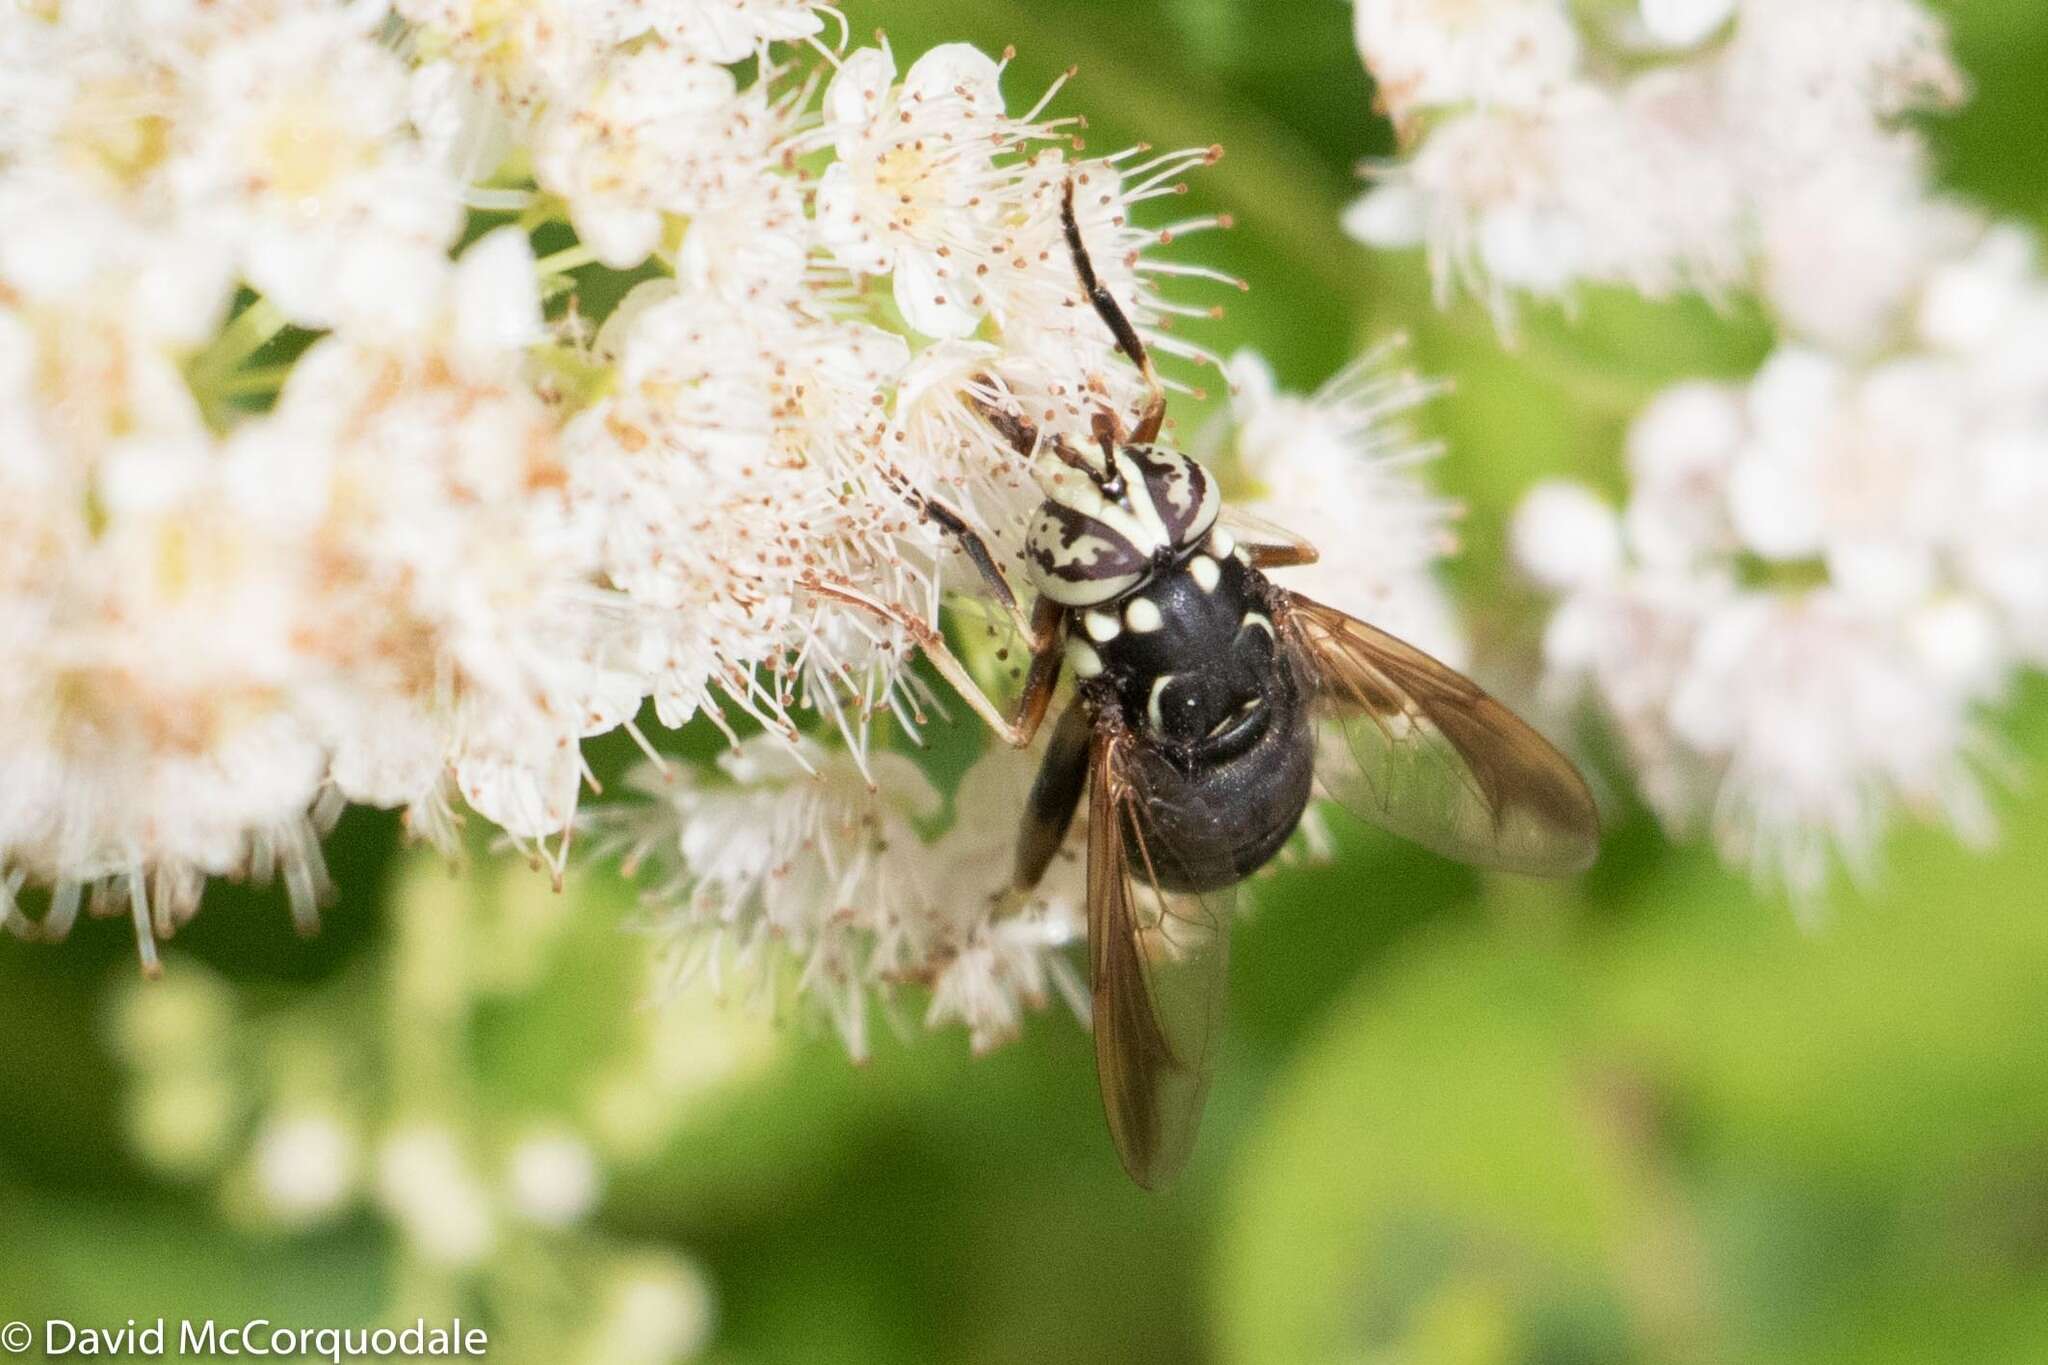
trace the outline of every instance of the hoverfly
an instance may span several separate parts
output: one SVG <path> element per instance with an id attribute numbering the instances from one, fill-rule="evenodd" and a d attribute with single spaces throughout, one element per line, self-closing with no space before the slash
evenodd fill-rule
<path id="1" fill-rule="evenodd" d="M 1017 847 L 1015 887 L 1034 888 L 1064 841 L 1085 790 L 1088 801 L 1086 876 L 1093 1027 L 1099 1085 L 1111 1134 L 1129 1176 L 1149 1190 L 1172 1180 L 1191 1151 L 1222 1005 L 1231 889 L 1277 854 L 1299 823 L 1317 778 L 1318 733 L 1342 738 L 1351 758 L 1320 773 L 1327 791 L 1367 820 L 1455 860 L 1532 875 L 1565 876 L 1585 869 L 1598 851 L 1597 809 L 1576 768 L 1539 734 L 1459 673 L 1381 630 L 1270 582 L 1264 571 L 1315 562 L 1315 548 L 1280 531 L 1277 544 L 1242 541 L 1220 524 L 1220 492 L 1197 461 L 1156 443 L 1166 415 L 1166 396 L 1138 333 L 1095 273 L 1075 216 L 1072 177 L 1061 200 L 1064 235 L 1084 293 L 1149 390 L 1130 430 L 1111 412 L 1097 411 L 1088 440 L 1076 443 L 986 399 L 970 399 L 983 419 L 1022 455 L 1045 496 L 1025 543 L 1036 608 L 1027 618 L 987 546 L 958 513 L 928 496 L 907 494 L 957 542 L 1030 645 L 1031 663 L 1014 718 L 1003 716 L 929 626 L 903 619 L 937 670 L 1009 745 L 1028 747 L 1049 711 L 1063 667 L 1078 680 L 1074 698 L 1059 719 L 1029 798 Z"/>

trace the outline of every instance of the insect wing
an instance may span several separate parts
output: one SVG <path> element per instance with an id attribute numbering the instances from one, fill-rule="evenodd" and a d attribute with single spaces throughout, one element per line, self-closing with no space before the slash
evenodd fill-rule
<path id="1" fill-rule="evenodd" d="M 1226 502 L 1219 511 L 1216 524 L 1240 544 L 1257 544 L 1304 551 L 1308 560 L 1316 558 L 1313 544 L 1301 535 L 1248 511 L 1240 504 Z"/>
<path id="2" fill-rule="evenodd" d="M 1462 675 L 1395 637 L 1310 599 L 1288 593 L 1282 633 L 1326 725 L 1341 734 L 1353 762 L 1323 765 L 1320 776 L 1330 794 L 1370 822 L 1452 859 L 1531 875 L 1564 876 L 1584 870 L 1598 853 L 1598 816 L 1591 794 L 1573 765 L 1536 731 Z"/>
<path id="3" fill-rule="evenodd" d="M 1091 762 L 1087 881 L 1094 1038 L 1100 1089 L 1109 1128 L 1126 1170 L 1141 1187 L 1158 1190 L 1178 1175 L 1192 1149 L 1222 1026 L 1232 894 L 1229 890 L 1196 896 L 1162 891 L 1155 856 L 1145 838 L 1144 798 L 1126 764 L 1126 740 L 1098 737 Z"/>

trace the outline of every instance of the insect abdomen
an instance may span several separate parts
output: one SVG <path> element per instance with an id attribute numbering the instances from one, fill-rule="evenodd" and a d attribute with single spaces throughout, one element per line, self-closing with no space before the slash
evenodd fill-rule
<path id="1" fill-rule="evenodd" d="M 1313 791 L 1314 732 L 1305 709 L 1293 697 L 1276 698 L 1273 719 L 1256 742 L 1232 759 L 1182 768 L 1164 751 L 1149 746 L 1137 748 L 1132 765 L 1144 821 L 1141 844 L 1131 840 L 1133 872 L 1144 873 L 1137 850 L 1145 849 L 1162 890 L 1203 893 L 1239 882 L 1270 860 L 1293 833 Z"/>

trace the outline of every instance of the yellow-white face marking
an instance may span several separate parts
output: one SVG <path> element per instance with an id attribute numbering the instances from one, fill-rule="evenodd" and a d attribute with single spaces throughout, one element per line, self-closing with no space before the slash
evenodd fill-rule
<path id="1" fill-rule="evenodd" d="M 1215 559 L 1203 554 L 1192 556 L 1188 564 L 1188 572 L 1198 587 L 1204 592 L 1213 592 L 1219 583 L 1221 574 L 1220 567 Z"/>
<path id="2" fill-rule="evenodd" d="M 1082 618 L 1083 625 L 1088 636 L 1097 643 L 1106 643 L 1116 638 L 1122 628 L 1116 616 L 1099 610 L 1092 609 L 1085 612 Z"/>
<path id="3" fill-rule="evenodd" d="M 1065 645 L 1065 662 L 1080 679 L 1091 679 L 1101 675 L 1105 669 L 1099 653 L 1085 640 L 1070 635 Z"/>
<path id="4" fill-rule="evenodd" d="M 1124 607 L 1124 623 L 1133 634 L 1147 634 L 1156 632 L 1163 628 L 1163 616 L 1157 604 L 1145 597 L 1134 597 Z"/>
<path id="5" fill-rule="evenodd" d="M 1068 457 L 1083 461 L 1089 469 L 1077 469 L 1049 443 L 1034 458 L 1033 473 L 1046 497 L 1026 544 L 1029 572 L 1036 590 L 1064 607 L 1090 607 L 1122 597 L 1147 580 L 1160 564 L 1174 559 L 1209 533 L 1221 505 L 1215 482 L 1189 457 L 1161 447 L 1127 446 L 1107 457 L 1098 449 L 1065 448 Z"/>

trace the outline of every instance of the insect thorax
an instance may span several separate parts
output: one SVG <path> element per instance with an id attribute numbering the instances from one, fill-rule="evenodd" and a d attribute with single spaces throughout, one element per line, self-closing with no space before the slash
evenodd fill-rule
<path id="1" fill-rule="evenodd" d="M 1081 679 L 1080 700 L 1099 724 L 1114 724 L 1130 732 L 1127 766 L 1153 874 L 1166 889 L 1207 890 L 1234 882 L 1265 862 L 1294 829 L 1309 796 L 1315 747 L 1300 675 L 1275 626 L 1281 598 L 1220 527 L 1182 557 L 1116 602 L 1070 613 L 1065 654 Z"/>
<path id="2" fill-rule="evenodd" d="M 1027 550 L 1030 578 L 1039 593 L 1062 606 L 1077 609 L 1107 604 L 1130 593 L 1208 535 L 1221 504 L 1215 484 L 1198 463 L 1178 452 L 1163 447 L 1128 445 L 1117 450 L 1106 476 L 1077 469 L 1047 454 L 1040 457 L 1037 478 L 1046 495 L 1030 533 Z"/>

